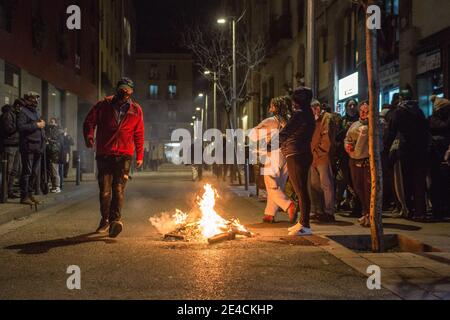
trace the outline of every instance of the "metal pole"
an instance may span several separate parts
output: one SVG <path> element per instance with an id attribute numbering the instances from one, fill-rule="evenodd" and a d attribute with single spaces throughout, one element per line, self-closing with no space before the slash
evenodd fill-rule
<path id="1" fill-rule="evenodd" d="M 316 48 L 315 31 L 315 0 L 308 0 L 307 7 L 308 5 L 307 12 L 307 46 L 308 50 L 307 59 L 307 63 L 308 69 L 307 84 L 313 91 L 316 95 L 316 86 L 315 82 L 316 82 L 315 68 L 316 64 L 315 57 Z"/>
<path id="2" fill-rule="evenodd" d="M 78 187 L 81 183 L 81 157 L 79 152 L 77 153 L 76 164 L 76 184 Z"/>
<path id="3" fill-rule="evenodd" d="M 8 162 L 6 158 L 6 152 L 3 159 L 2 157 L 1 166 L 1 172 L 2 176 L 1 191 L 0 203 L 6 203 L 8 198 Z"/>
<path id="4" fill-rule="evenodd" d="M 214 94 L 213 101 L 214 107 L 213 105 L 214 111 L 214 117 L 213 121 L 214 129 L 217 129 L 218 125 L 217 112 L 217 81 L 218 81 L 216 72 L 214 72 L 214 90 L 213 88 Z"/>
<path id="5" fill-rule="evenodd" d="M 237 69 L 236 54 L 236 21 L 233 17 L 232 23 L 233 53 L 233 62 L 232 71 L 233 75 L 232 76 L 233 80 L 232 97 L 232 107 L 233 117 L 232 122 L 235 130 L 236 128 L 237 130 L 237 72 L 236 67 Z"/>
<path id="6" fill-rule="evenodd" d="M 208 130 L 209 128 L 209 119 L 208 115 L 209 111 L 209 99 L 208 94 L 205 94 L 205 130 Z"/>

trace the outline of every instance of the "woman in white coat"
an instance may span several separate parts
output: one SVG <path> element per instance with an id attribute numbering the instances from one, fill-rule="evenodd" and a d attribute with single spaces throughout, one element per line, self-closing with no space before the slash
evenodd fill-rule
<path id="1" fill-rule="evenodd" d="M 287 163 L 285 158 L 282 154 L 280 148 L 276 146 L 276 143 L 271 143 L 271 140 L 277 139 L 279 131 L 284 128 L 288 120 L 291 100 L 287 97 L 279 97 L 272 100 L 269 108 L 269 112 L 272 116 L 264 120 L 255 128 L 250 136 L 251 140 L 256 141 L 265 141 L 267 148 L 266 159 L 264 165 L 264 177 L 267 193 L 267 204 L 264 217 L 263 222 L 268 223 L 275 223 L 275 216 L 280 209 L 288 214 L 291 223 L 295 223 L 297 216 L 297 207 L 296 203 L 289 199 L 284 190 L 288 179 Z M 265 152 L 260 150 L 259 152 Z"/>

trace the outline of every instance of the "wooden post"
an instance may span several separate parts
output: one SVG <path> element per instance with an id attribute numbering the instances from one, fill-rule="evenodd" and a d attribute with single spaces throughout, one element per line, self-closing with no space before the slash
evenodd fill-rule
<path id="1" fill-rule="evenodd" d="M 373 252 L 384 252 L 384 237 L 382 217 L 383 181 L 381 154 L 381 145 L 382 141 L 381 136 L 381 128 L 378 104 L 379 90 L 378 59 L 377 36 L 378 29 L 369 29 L 366 23 L 366 56 L 369 96 L 369 141 L 371 180 L 371 200 L 370 217 L 371 225 L 372 247 Z M 368 7 L 376 4 L 376 0 L 359 0 L 366 13 Z"/>

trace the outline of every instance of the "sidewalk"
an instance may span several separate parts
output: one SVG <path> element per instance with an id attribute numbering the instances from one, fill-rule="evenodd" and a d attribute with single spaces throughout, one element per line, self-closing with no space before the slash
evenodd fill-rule
<path id="1" fill-rule="evenodd" d="M 83 181 L 80 186 L 76 186 L 75 180 L 73 177 L 69 177 L 67 181 L 65 181 L 63 191 L 59 194 L 54 194 L 42 195 L 35 197 L 44 203 L 38 206 L 38 212 L 50 208 L 63 202 L 75 200 L 85 196 L 93 192 L 96 185 L 95 180 L 93 175 L 83 175 Z M 20 220 L 30 216 L 36 213 L 36 209 L 25 205 L 21 205 L 19 199 L 15 200 L 8 200 L 8 203 L 0 204 L 0 225 L 16 220 Z"/>
<path id="2" fill-rule="evenodd" d="M 383 219 L 385 235 L 397 235 L 405 242 L 415 245 L 419 243 L 427 245 L 427 251 L 437 251 L 435 252 L 422 252 L 411 247 L 402 250 L 398 249 L 386 253 L 376 254 L 365 251 L 352 250 L 348 247 L 356 245 L 364 234 L 369 240 L 370 229 L 360 227 L 355 218 L 349 218 L 336 214 L 337 222 L 332 224 L 322 224 L 312 223 L 314 236 L 304 238 L 292 237 L 287 236 L 287 229 L 289 225 L 287 216 L 281 213 L 277 215 L 277 223 L 272 225 L 258 224 L 250 227 L 257 231 L 260 241 L 276 241 L 287 242 L 293 245 L 312 245 L 320 247 L 362 274 L 368 277 L 367 268 L 373 265 L 380 266 L 382 273 L 382 286 L 404 299 L 413 299 L 450 300 L 450 222 L 442 223 L 418 223 L 401 219 L 392 219 L 387 216 Z M 256 198 L 255 187 L 245 192 L 244 187 L 234 186 L 225 187 L 236 196 L 246 200 L 254 206 L 256 212 L 262 220 L 265 204 L 264 200 Z"/>

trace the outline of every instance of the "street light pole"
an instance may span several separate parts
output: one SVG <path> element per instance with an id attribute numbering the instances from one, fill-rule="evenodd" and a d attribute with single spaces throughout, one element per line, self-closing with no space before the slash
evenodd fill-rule
<path id="1" fill-rule="evenodd" d="M 213 95 L 214 95 L 213 100 L 213 110 L 214 114 L 213 117 L 213 121 L 214 129 L 216 129 L 218 128 L 217 109 L 217 81 L 218 81 L 216 72 L 213 73 L 214 78 L 214 82 Z"/>
<path id="2" fill-rule="evenodd" d="M 208 130 L 209 128 L 209 115 L 208 117 L 209 111 L 209 98 L 208 94 L 205 94 L 205 130 Z"/>
<path id="3" fill-rule="evenodd" d="M 236 20 L 234 17 L 232 20 L 232 30 L 233 54 L 232 52 L 233 57 L 232 76 L 233 80 L 232 97 L 232 103 L 233 123 L 234 129 L 237 129 L 237 84 L 236 51 Z"/>

